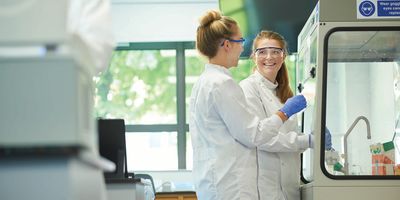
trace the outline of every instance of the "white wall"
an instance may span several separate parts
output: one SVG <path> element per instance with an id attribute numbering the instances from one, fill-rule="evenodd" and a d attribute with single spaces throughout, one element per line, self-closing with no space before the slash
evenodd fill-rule
<path id="1" fill-rule="evenodd" d="M 113 0 L 111 8 L 114 32 L 117 42 L 121 43 L 130 42 L 158 42 L 181 41 L 195 41 L 195 35 L 198 24 L 199 17 L 207 10 L 219 8 L 218 0 L 132 0 Z"/>

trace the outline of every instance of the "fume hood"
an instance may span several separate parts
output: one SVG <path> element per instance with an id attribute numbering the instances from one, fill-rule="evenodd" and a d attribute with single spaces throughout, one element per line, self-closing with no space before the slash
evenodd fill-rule
<path id="1" fill-rule="evenodd" d="M 315 149 L 303 152 L 303 166 L 302 175 L 305 183 L 302 188 L 302 200 L 317 199 L 359 199 L 370 200 L 385 196 L 385 199 L 396 200 L 400 194 L 400 169 L 398 141 L 399 120 L 400 116 L 400 46 L 400 16 L 381 15 L 384 5 L 381 1 L 371 1 L 377 14 L 366 16 L 371 13 L 364 1 L 357 2 L 342 0 L 332 2 L 321 0 L 317 5 L 304 26 L 298 37 L 297 83 L 301 83 L 298 91 L 309 98 L 308 104 L 300 123 L 304 133 L 314 133 L 315 139 Z M 329 150 L 324 149 L 325 140 L 324 136 L 325 126 L 331 131 L 333 148 Z"/>

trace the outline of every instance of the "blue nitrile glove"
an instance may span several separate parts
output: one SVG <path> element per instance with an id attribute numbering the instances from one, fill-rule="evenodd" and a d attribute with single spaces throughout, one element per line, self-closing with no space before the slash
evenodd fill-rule
<path id="1" fill-rule="evenodd" d="M 332 149 L 331 134 L 328 128 L 326 126 L 325 129 L 325 150 L 330 150 Z"/>
<path id="2" fill-rule="evenodd" d="M 288 99 L 281 109 L 279 111 L 283 112 L 286 116 L 287 117 L 289 118 L 294 114 L 302 110 L 306 107 L 306 100 L 304 96 L 302 95 L 297 95 Z"/>
<path id="3" fill-rule="evenodd" d="M 325 150 L 332 150 L 331 134 L 328 128 L 326 126 L 325 128 Z M 314 134 L 312 130 L 311 133 L 312 136 Z"/>

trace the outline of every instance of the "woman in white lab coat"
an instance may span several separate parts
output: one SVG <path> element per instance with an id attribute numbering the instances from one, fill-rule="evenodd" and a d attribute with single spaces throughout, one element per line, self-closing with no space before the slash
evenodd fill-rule
<path id="1" fill-rule="evenodd" d="M 196 46 L 199 52 L 208 58 L 208 63 L 193 88 L 190 101 L 190 111 L 189 124 L 193 149 L 193 174 L 196 192 L 199 200 L 254 200 L 259 199 L 257 188 L 257 164 L 255 147 L 265 145 L 278 135 L 278 130 L 289 117 L 305 108 L 306 104 L 305 98 L 301 95 L 295 96 L 287 100 L 280 110 L 274 113 L 267 119 L 259 118 L 250 110 L 242 90 L 238 84 L 234 81 L 228 69 L 237 65 L 240 54 L 243 50 L 243 38 L 239 27 L 233 19 L 222 15 L 217 11 L 210 11 L 200 18 L 200 24 L 197 30 Z M 297 137 L 296 142 L 303 148 L 308 148 L 310 137 Z"/>
<path id="2" fill-rule="evenodd" d="M 272 117 L 293 94 L 289 86 L 289 81 L 287 69 L 284 61 L 287 53 L 287 45 L 284 39 L 280 34 L 270 31 L 261 31 L 253 41 L 253 52 L 252 56 L 256 65 L 254 73 L 247 78 L 240 82 L 240 84 L 249 103 L 260 118 L 267 118 Z M 279 129 L 279 136 L 275 137 L 265 145 L 257 147 L 258 173 L 258 189 L 261 200 L 300 200 L 300 153 L 304 150 L 299 143 L 295 142 L 297 137 L 304 134 L 297 134 L 297 120 L 295 115 L 286 121 Z"/>

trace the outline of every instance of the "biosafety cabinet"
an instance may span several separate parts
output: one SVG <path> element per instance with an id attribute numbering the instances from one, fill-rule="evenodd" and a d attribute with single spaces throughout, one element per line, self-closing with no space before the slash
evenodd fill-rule
<path id="1" fill-rule="evenodd" d="M 370 0 L 366 1 L 358 0 L 321 0 L 316 6 L 298 37 L 297 81 L 298 85 L 298 91 L 305 95 L 308 100 L 308 106 L 302 115 L 300 124 L 303 132 L 307 134 L 314 134 L 315 142 L 314 148 L 303 153 L 302 176 L 304 183 L 301 188 L 302 200 L 328 200 L 347 199 L 374 200 L 378 199 L 395 200 L 400 199 L 400 59 L 400 0 Z M 324 134 L 327 129 L 331 134 L 332 148 L 325 148 L 326 139 Z"/>

